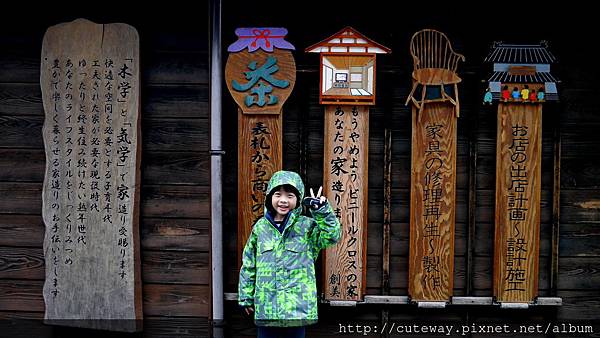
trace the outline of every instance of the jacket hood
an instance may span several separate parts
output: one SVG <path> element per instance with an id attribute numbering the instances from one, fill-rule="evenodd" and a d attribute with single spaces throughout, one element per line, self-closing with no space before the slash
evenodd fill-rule
<path id="1" fill-rule="evenodd" d="M 265 200 L 265 206 L 264 211 L 266 216 L 268 210 L 268 206 L 271 202 L 271 197 L 276 187 L 287 184 L 293 186 L 297 190 L 299 194 L 297 204 L 295 208 L 292 212 L 295 213 L 300 213 L 302 210 L 302 201 L 304 197 L 304 185 L 301 178 L 297 173 L 290 171 L 279 171 L 274 173 L 270 180 L 268 184 L 267 190 L 267 194 Z"/>

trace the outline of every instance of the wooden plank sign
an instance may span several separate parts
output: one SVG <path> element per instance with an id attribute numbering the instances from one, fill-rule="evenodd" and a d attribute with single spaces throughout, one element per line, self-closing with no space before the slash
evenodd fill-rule
<path id="1" fill-rule="evenodd" d="M 361 300 L 366 286 L 366 252 L 368 196 L 368 165 L 368 114 L 368 108 L 364 106 L 326 106 L 325 111 L 324 195 L 328 197 L 330 203 L 339 220 L 343 230 L 339 244 L 326 249 L 325 256 L 325 272 L 326 283 L 324 289 L 326 299 L 333 300 Z"/>
<path id="2" fill-rule="evenodd" d="M 272 175 L 282 167 L 282 115 L 245 115 L 240 112 L 238 115 L 239 131 L 238 168 L 238 246 L 240 256 L 253 225 L 263 216 L 264 203 L 268 182 Z"/>
<path id="3" fill-rule="evenodd" d="M 126 24 L 98 24 L 82 19 L 71 22 L 53 26 L 48 29 L 43 39 L 40 81 L 45 115 L 43 134 L 46 156 L 46 169 L 43 190 L 43 217 L 46 228 L 44 243 L 46 266 L 46 279 L 43 291 L 46 308 L 45 317 L 46 323 L 108 330 L 141 331 L 142 307 L 139 241 L 140 133 L 139 90 L 139 39 L 136 29 Z"/>
<path id="4" fill-rule="evenodd" d="M 238 28 L 235 32 L 239 39 L 228 47 L 229 55 L 225 70 L 225 76 L 228 89 L 239 107 L 238 114 L 238 254 L 238 264 L 241 265 L 241 254 L 254 223 L 263 216 L 264 202 L 268 181 L 274 173 L 282 168 L 282 106 L 289 96 L 295 84 L 295 62 L 290 50 L 295 50 L 294 46 L 284 40 L 287 33 L 286 28 Z"/>
<path id="5" fill-rule="evenodd" d="M 516 302 L 531 303 L 537 295 L 538 289 L 539 254 L 541 181 L 541 142 L 542 104 L 500 103 L 498 107 L 496 178 L 496 193 L 494 271 L 494 295 L 499 302 Z"/>
<path id="6" fill-rule="evenodd" d="M 498 110 L 496 164 L 495 233 L 493 293 L 497 302 L 534 303 L 538 293 L 540 230 L 542 103 L 558 100 L 557 80 L 550 72 L 551 64 L 557 61 L 548 48 L 548 43 L 544 41 L 538 44 L 507 44 L 500 42 L 494 43 L 485 61 L 493 64 L 493 72 L 488 81 L 488 85 L 483 102 L 490 105 L 495 101 L 499 102 Z"/>
<path id="7" fill-rule="evenodd" d="M 410 211 L 409 295 L 413 301 L 447 301 L 452 294 L 453 286 L 454 245 L 456 177 L 456 121 L 454 107 L 447 103 L 429 103 L 419 115 L 417 107 L 413 106 L 412 125 L 412 165 Z"/>
<path id="8" fill-rule="evenodd" d="M 366 288 L 366 259 L 368 195 L 368 166 L 369 110 L 367 106 L 375 104 L 375 68 L 376 54 L 390 53 L 389 49 L 369 39 L 351 27 L 346 27 L 323 41 L 306 48 L 305 52 L 320 53 L 320 103 L 326 104 L 324 122 L 324 194 L 329 200 L 342 226 L 342 235 L 338 244 L 326 249 L 323 277 L 324 281 L 323 293 L 325 299 L 335 301 L 362 301 Z"/>
<path id="9" fill-rule="evenodd" d="M 431 29 L 425 29 L 415 33 L 412 38 L 410 48 L 414 63 L 413 80 L 413 88 L 406 103 L 412 102 L 412 163 L 411 176 L 409 274 L 408 291 L 412 301 L 431 301 L 448 302 L 453 292 L 455 212 L 456 202 L 456 148 L 457 144 L 456 121 L 459 115 L 458 84 L 461 80 L 456 73 L 458 62 L 465 59 L 462 55 L 454 52 L 448 39 L 445 34 Z"/>

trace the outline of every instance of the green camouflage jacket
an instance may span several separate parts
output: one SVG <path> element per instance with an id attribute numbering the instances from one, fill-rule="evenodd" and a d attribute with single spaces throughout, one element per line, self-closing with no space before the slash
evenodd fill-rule
<path id="1" fill-rule="evenodd" d="M 255 323 L 259 326 L 301 326 L 317 322 L 317 293 L 314 262 L 317 258 L 320 250 L 336 243 L 341 235 L 341 226 L 329 203 L 325 203 L 317 210 L 310 208 L 313 218 L 301 215 L 304 186 L 299 175 L 288 171 L 280 171 L 275 173 L 269 182 L 267 190 L 267 197 L 278 185 L 289 184 L 294 186 L 300 194 L 296 208 L 290 212 L 284 231 L 280 233 L 266 217 L 260 218 L 254 225 L 244 248 L 239 279 L 238 301 L 241 306 L 255 306 Z M 266 203 L 270 203 L 270 199 L 266 198 Z M 265 205 L 264 213 L 268 212 Z"/>

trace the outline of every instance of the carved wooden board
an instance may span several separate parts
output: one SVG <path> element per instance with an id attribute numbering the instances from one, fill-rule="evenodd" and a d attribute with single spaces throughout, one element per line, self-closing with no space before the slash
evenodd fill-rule
<path id="1" fill-rule="evenodd" d="M 369 115 L 368 106 L 326 106 L 325 112 L 324 194 L 328 199 L 342 225 L 342 236 L 339 243 L 325 250 L 324 279 L 324 288 L 325 298 L 329 300 L 362 300 L 366 287 L 366 259 L 368 192 L 368 147 L 369 131 L 368 127 Z"/>
<path id="2" fill-rule="evenodd" d="M 46 265 L 46 279 L 43 292 L 46 307 L 45 318 L 47 323 L 109 330 L 130 331 L 141 330 L 142 306 L 140 279 L 139 234 L 138 228 L 139 210 L 140 153 L 139 73 L 139 39 L 136 29 L 126 24 L 96 24 L 86 20 L 79 20 L 50 27 L 44 36 L 41 65 L 41 85 L 45 115 L 43 133 L 46 155 L 46 169 L 43 190 L 43 217 L 46 227 L 44 246 Z"/>
<path id="3" fill-rule="evenodd" d="M 498 109 L 497 140 L 495 236 L 494 293 L 498 302 L 532 302 L 537 295 L 538 288 L 541 184 L 541 148 L 542 104 L 500 103 Z"/>
<path id="4" fill-rule="evenodd" d="M 257 50 L 251 53 L 245 52 L 233 53 L 229 55 L 225 70 L 225 77 L 229 91 L 244 114 L 280 114 L 284 103 L 290 95 L 295 83 L 295 61 L 290 51 L 286 50 L 275 49 L 272 53 L 261 50 Z"/>
<path id="5" fill-rule="evenodd" d="M 412 126 L 412 161 L 410 215 L 409 290 L 412 301 L 448 301 L 452 295 L 453 285 L 454 242 L 456 175 L 456 147 L 457 143 L 455 107 L 447 102 L 426 104 L 420 114 L 420 119 L 417 119 L 417 108 L 413 105 Z"/>
<path id="6" fill-rule="evenodd" d="M 250 234 L 253 224 L 264 214 L 264 201 L 269 180 L 274 173 L 282 169 L 282 145 L 281 141 L 282 123 L 282 114 L 274 115 L 245 115 L 240 112 L 238 122 L 239 133 L 238 150 L 238 251 L 240 258 L 237 263 L 241 264 L 241 252 Z"/>

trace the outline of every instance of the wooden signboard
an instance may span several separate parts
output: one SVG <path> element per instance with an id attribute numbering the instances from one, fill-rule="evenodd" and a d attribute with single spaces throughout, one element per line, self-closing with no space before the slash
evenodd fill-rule
<path id="1" fill-rule="evenodd" d="M 542 104 L 499 103 L 497 131 L 496 190 L 494 277 L 494 294 L 498 302 L 512 302 L 531 303 L 537 295 L 538 288 L 541 184 L 541 142 Z"/>
<path id="2" fill-rule="evenodd" d="M 268 182 L 273 174 L 282 168 L 282 106 L 289 96 L 295 84 L 295 61 L 290 51 L 295 47 L 284 39 L 287 33 L 286 28 L 238 28 L 235 32 L 239 39 L 228 47 L 229 55 L 225 71 L 225 77 L 228 89 L 239 107 L 238 114 L 238 225 L 238 262 L 241 266 L 241 254 L 254 223 L 263 215 L 265 198 Z"/>
<path id="3" fill-rule="evenodd" d="M 538 292 L 540 225 L 542 107 L 545 102 L 558 101 L 557 80 L 550 72 L 551 64 L 557 61 L 548 48 L 548 43 L 543 41 L 538 44 L 507 44 L 500 42 L 494 43 L 485 61 L 493 64 L 493 73 L 488 80 L 488 85 L 483 102 L 490 105 L 494 101 L 498 101 L 495 218 L 494 277 L 493 286 L 494 294 L 496 302 L 520 303 L 531 304 L 535 302 Z"/>
<path id="4" fill-rule="evenodd" d="M 453 105 L 446 103 L 430 103 L 421 111 L 419 119 L 418 108 L 413 106 L 412 123 L 412 158 L 410 214 L 409 294 L 414 301 L 447 301 L 452 294 L 453 280 L 456 176 L 456 120 Z"/>
<path id="5" fill-rule="evenodd" d="M 411 40 L 410 50 L 413 58 L 414 70 L 412 74 L 413 88 L 406 103 L 412 102 L 412 158 L 410 211 L 410 238 L 408 291 L 412 301 L 431 301 L 448 302 L 453 293 L 454 241 L 456 194 L 456 149 L 457 143 L 456 120 L 459 115 L 458 84 L 461 80 L 457 73 L 458 61 L 465 61 L 463 56 L 453 51 L 451 44 L 445 34 L 431 29 L 424 29 L 414 34 Z"/>
<path id="6" fill-rule="evenodd" d="M 342 234 L 338 244 L 326 249 L 323 270 L 324 287 L 323 292 L 325 299 L 332 301 L 362 301 L 366 288 L 366 259 L 368 195 L 368 167 L 369 105 L 375 105 L 375 94 L 376 54 L 391 53 L 389 49 L 369 39 L 351 27 L 346 27 L 337 33 L 318 43 L 306 48 L 306 52 L 320 53 L 320 103 L 325 104 L 324 131 L 324 194 L 333 208 L 342 226 Z"/>
<path id="7" fill-rule="evenodd" d="M 368 121 L 369 115 L 368 107 L 362 106 L 326 106 L 325 110 L 324 181 L 324 194 L 328 199 L 342 227 L 342 237 L 337 245 L 326 249 L 324 270 L 326 281 L 324 289 L 325 297 L 330 300 L 361 300 L 366 286 L 366 252 L 368 196 L 367 178 L 368 174 Z"/>
<path id="8" fill-rule="evenodd" d="M 282 115 L 245 115 L 240 112 L 238 116 L 239 131 L 238 166 L 238 246 L 240 255 L 251 232 L 253 224 L 263 216 L 264 208 L 264 201 L 267 190 L 268 181 L 275 172 L 281 170 L 282 164 Z"/>
<path id="9" fill-rule="evenodd" d="M 72 22 L 53 26 L 48 29 L 43 39 L 40 81 L 45 115 L 43 134 L 46 156 L 46 169 L 43 190 L 43 217 L 46 228 L 44 243 L 46 266 L 46 279 L 43 291 L 46 308 L 45 317 L 46 323 L 108 330 L 131 331 L 141 330 L 142 309 L 139 240 L 140 124 L 139 99 L 139 39 L 136 29 L 126 24 L 97 24 L 79 18 Z"/>

